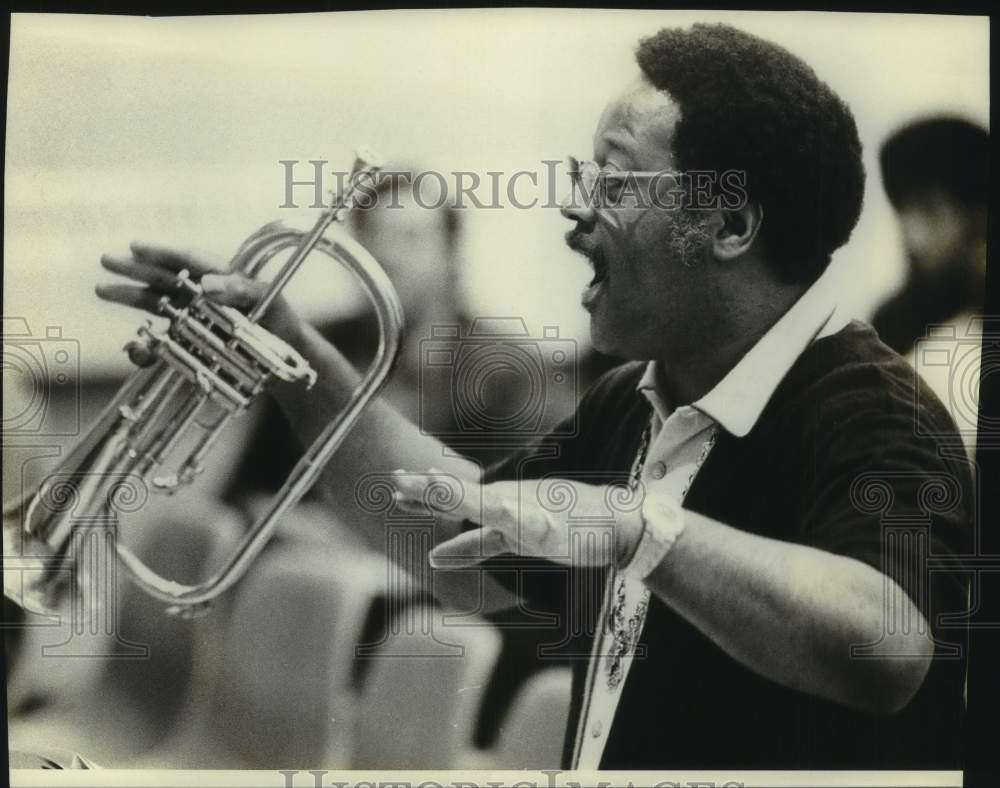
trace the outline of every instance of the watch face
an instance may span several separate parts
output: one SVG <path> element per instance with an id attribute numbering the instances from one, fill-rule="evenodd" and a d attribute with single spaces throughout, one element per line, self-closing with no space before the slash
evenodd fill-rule
<path id="1" fill-rule="evenodd" d="M 683 529 L 684 521 L 679 505 L 672 501 L 672 505 L 654 504 L 648 508 L 644 505 L 644 529 L 635 553 L 625 570 L 630 575 L 644 580 L 661 563 L 674 544 Z M 656 496 L 662 499 L 666 496 Z"/>

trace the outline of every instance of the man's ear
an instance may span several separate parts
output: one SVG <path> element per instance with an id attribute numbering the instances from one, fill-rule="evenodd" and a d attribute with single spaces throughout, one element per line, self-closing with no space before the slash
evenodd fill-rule
<path id="1" fill-rule="evenodd" d="M 714 223 L 716 228 L 713 240 L 713 252 L 716 258 L 723 261 L 734 260 L 747 252 L 754 243 L 763 221 L 763 207 L 757 202 L 748 202 L 744 207 L 732 210 L 720 210 Z"/>

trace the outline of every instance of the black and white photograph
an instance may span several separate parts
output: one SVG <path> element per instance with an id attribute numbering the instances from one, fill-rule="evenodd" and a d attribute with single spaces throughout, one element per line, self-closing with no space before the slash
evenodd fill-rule
<path id="1" fill-rule="evenodd" d="M 980 412 L 980 386 L 1000 363 L 986 308 L 990 157 L 990 18 L 975 14 L 485 8 L 164 16 L 22 12 L 10 15 L 4 165 L 2 497 L 6 717 L 10 785 L 444 786 L 964 786 L 977 696 L 976 637 L 1000 628 L 986 601 L 1000 592 L 1000 546 L 984 513 L 985 457 L 1000 450 L 1000 422 Z"/>

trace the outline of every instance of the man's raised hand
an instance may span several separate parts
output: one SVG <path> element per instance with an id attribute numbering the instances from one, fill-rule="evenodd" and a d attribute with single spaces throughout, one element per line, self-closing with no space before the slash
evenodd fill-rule
<path id="1" fill-rule="evenodd" d="M 218 303 L 248 312 L 263 296 L 268 286 L 267 281 L 249 278 L 242 274 L 227 272 L 223 263 L 209 260 L 199 254 L 179 251 L 156 245 L 135 242 L 130 245 L 131 256 L 102 255 L 101 264 L 108 271 L 125 277 L 138 284 L 98 284 L 94 291 L 102 299 L 159 314 L 159 301 L 165 295 L 183 306 L 188 296 L 186 292 L 177 286 L 176 276 L 185 269 L 191 278 L 200 284 L 205 295 Z M 280 336 L 287 338 L 295 325 L 295 319 L 285 301 L 279 298 L 274 301 L 261 321 L 262 325 Z"/>
<path id="2" fill-rule="evenodd" d="M 432 470 L 427 473 L 395 472 L 396 504 L 405 511 L 458 522 L 467 521 L 478 526 L 436 546 L 429 556 L 433 567 L 455 569 L 473 566 L 493 556 L 508 553 L 544 558 L 560 563 L 578 566 L 620 565 L 635 547 L 642 529 L 641 506 L 643 489 L 631 490 L 624 485 L 595 485 L 562 478 L 497 482 L 482 484 Z"/>

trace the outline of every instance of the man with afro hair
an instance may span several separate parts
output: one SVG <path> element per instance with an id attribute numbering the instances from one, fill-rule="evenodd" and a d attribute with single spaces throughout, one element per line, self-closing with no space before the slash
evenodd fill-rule
<path id="1" fill-rule="evenodd" d="M 571 225 L 566 242 L 589 261 L 594 273 L 582 296 L 596 349 L 628 360 L 589 388 L 571 419 L 487 470 L 441 451 L 443 446 L 379 402 L 367 410 L 320 483 L 376 545 L 385 546 L 385 522 L 353 499 L 359 479 L 392 470 L 398 510 L 435 514 L 435 546 L 429 551 L 435 594 L 507 622 L 551 627 L 536 655 L 540 666 L 568 659 L 575 675 L 563 767 L 587 769 L 808 769 L 959 768 L 962 724 L 965 641 L 961 623 L 968 590 L 956 557 L 968 553 L 973 500 L 971 476 L 952 420 L 907 364 L 865 324 L 848 319 L 838 307 L 830 256 L 847 241 L 861 211 L 864 177 L 859 138 L 850 110 L 805 62 L 771 42 L 721 24 L 663 30 L 638 44 L 638 75 L 605 105 L 594 136 L 593 162 L 569 158 L 573 189 L 561 210 Z M 263 321 L 308 357 L 319 374 L 318 397 L 279 387 L 274 393 L 303 439 L 310 440 L 349 399 L 358 376 L 343 357 L 278 300 Z M 136 247 L 133 261 L 106 260 L 106 267 L 157 287 L 154 266 L 192 267 L 192 259 Z M 255 284 L 213 274 L 206 288 L 224 303 L 246 308 L 254 302 Z M 102 288 L 106 298 L 144 307 L 156 302 L 143 288 Z"/>

